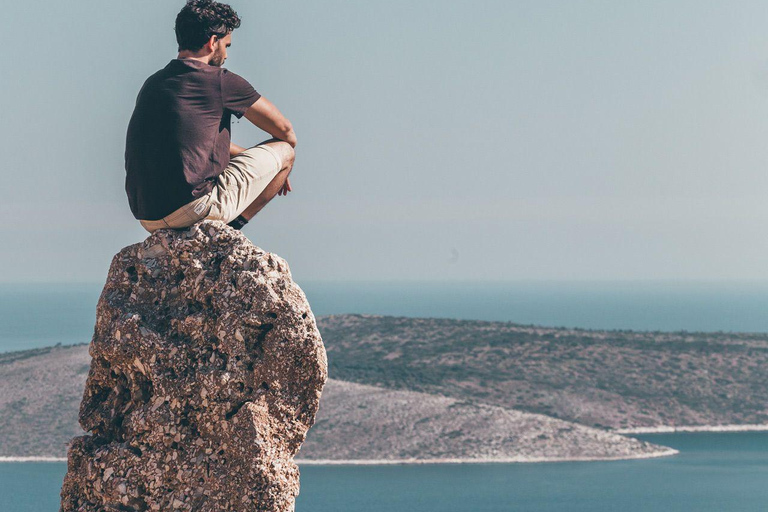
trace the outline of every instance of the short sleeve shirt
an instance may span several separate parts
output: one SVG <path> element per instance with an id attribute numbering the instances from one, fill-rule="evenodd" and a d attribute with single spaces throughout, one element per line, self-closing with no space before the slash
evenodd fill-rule
<path id="1" fill-rule="evenodd" d="M 245 112 L 261 96 L 248 81 L 233 72 L 192 59 L 173 59 L 168 65 L 148 78 L 140 90 L 127 130 L 125 156 L 125 187 L 132 213 L 136 219 L 158 220 L 186 204 L 210 192 L 217 177 L 229 163 L 229 149 L 231 137 L 231 115 L 241 118 Z"/>

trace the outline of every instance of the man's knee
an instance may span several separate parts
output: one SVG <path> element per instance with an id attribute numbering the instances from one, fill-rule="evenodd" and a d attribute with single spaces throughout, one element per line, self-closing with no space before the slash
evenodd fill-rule
<path id="1" fill-rule="evenodd" d="M 276 141 L 267 143 L 265 143 L 279 155 L 283 164 L 280 170 L 291 169 L 295 160 L 295 152 L 293 148 L 289 143 L 282 141 Z"/>
<path id="2" fill-rule="evenodd" d="M 295 151 L 293 147 L 289 144 L 285 143 L 283 159 L 284 164 L 282 168 L 286 168 L 290 169 L 292 167 L 295 160 Z"/>

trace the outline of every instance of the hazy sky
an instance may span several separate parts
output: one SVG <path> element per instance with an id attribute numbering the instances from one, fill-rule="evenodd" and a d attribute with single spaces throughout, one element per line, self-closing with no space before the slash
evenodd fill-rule
<path id="1" fill-rule="evenodd" d="M 254 243 L 287 259 L 296 279 L 508 280 L 522 279 L 768 279 L 768 4 L 761 1 L 505 1 L 267 2 L 239 0 L 231 3 L 244 20 L 235 32 L 225 67 L 245 77 L 293 122 L 299 138 L 291 195 L 277 198 L 243 230 Z M 148 236 L 130 213 L 124 189 L 124 136 L 138 91 L 145 79 L 177 55 L 172 23 L 184 1 L 26 0 L 5 5 L 0 23 L 4 37 L 0 134 L 4 184 L 0 189 L 0 281 L 104 281 L 113 253 Z M 245 120 L 233 120 L 233 142 L 248 147 L 268 137 Z"/>

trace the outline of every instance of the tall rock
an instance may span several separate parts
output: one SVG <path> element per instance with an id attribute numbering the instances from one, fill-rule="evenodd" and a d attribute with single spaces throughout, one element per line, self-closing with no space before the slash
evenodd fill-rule
<path id="1" fill-rule="evenodd" d="M 73 438 L 68 449 L 68 469 L 61 492 L 61 511 L 292 511 L 299 491 L 299 469 L 293 460 L 314 421 L 327 372 L 326 352 L 304 292 L 293 281 L 286 261 L 255 246 L 240 232 L 217 221 L 204 221 L 184 230 L 159 229 L 143 242 L 124 248 L 113 258 L 106 283 L 98 303 L 96 324 L 89 350 L 92 360 L 79 415 L 80 424 L 90 435 Z"/>

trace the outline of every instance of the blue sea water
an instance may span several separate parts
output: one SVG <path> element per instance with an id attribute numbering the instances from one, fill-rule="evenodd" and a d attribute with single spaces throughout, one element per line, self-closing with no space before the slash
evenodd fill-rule
<path id="1" fill-rule="evenodd" d="M 637 437 L 680 449 L 681 453 L 675 456 L 653 459 L 601 462 L 570 462 L 523 464 L 406 465 L 384 466 L 301 466 L 301 491 L 296 504 L 296 512 L 519 512 L 764 512 L 768 504 L 768 433 L 690 433 L 642 435 Z M 55 512 L 58 508 L 60 486 L 66 470 L 66 463 L 0 463 L 0 510 L 10 512 Z"/>
<path id="2" fill-rule="evenodd" d="M 539 325 L 606 329 L 768 332 L 768 282 L 683 282 L 661 281 L 585 282 L 552 282 L 530 281 L 486 283 L 404 282 L 310 282 L 298 282 L 310 300 L 315 316 L 344 313 L 357 313 L 502 321 Z M 53 345 L 89 342 L 93 331 L 96 305 L 101 289 L 100 284 L 0 284 L 0 352 Z"/>

